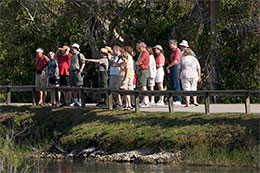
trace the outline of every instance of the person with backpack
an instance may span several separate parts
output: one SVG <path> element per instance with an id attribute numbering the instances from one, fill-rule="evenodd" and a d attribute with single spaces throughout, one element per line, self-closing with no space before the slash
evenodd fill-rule
<path id="1" fill-rule="evenodd" d="M 72 52 L 73 54 L 71 58 L 71 62 L 69 70 L 70 70 L 69 76 L 70 84 L 71 87 L 82 87 L 83 85 L 83 80 L 84 76 L 83 71 L 85 66 L 85 62 L 83 59 L 85 58 L 83 54 L 81 53 L 80 52 L 80 46 L 76 43 L 75 42 L 72 46 Z M 73 92 L 73 102 L 71 106 L 81 106 L 81 101 L 79 97 L 79 92 Z"/>

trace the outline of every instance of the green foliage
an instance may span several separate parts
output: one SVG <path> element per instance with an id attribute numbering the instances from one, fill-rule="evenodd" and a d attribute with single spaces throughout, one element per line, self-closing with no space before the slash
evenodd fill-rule
<path id="1" fill-rule="evenodd" d="M 88 16 L 81 15 L 76 9 L 71 8 L 67 2 L 63 0 L 54 0 L 38 1 L 30 0 L 26 1 L 2 0 L 0 6 L 0 85 L 25 85 L 34 84 L 34 74 L 32 71 L 35 65 L 35 50 L 39 47 L 45 48 L 45 55 L 49 51 L 54 51 L 59 47 L 66 45 L 71 45 L 74 41 L 81 45 L 82 53 L 88 57 L 93 50 L 90 49 L 86 32 L 86 23 L 94 23 L 95 19 Z M 190 15 L 194 6 L 193 2 L 189 0 L 157 0 L 153 1 L 137 0 L 131 3 L 131 6 L 125 8 L 115 21 L 115 29 L 124 40 L 120 45 L 123 46 L 130 45 L 134 47 L 137 42 L 144 41 L 149 46 L 162 45 L 166 56 L 166 63 L 168 62 L 170 53 L 168 46 L 168 40 L 172 38 L 180 41 L 184 39 L 188 41 L 190 46 L 196 53 L 200 62 L 202 70 L 202 82 L 199 86 L 199 89 L 209 89 L 210 76 L 209 75 L 210 61 L 208 56 L 211 51 L 212 35 L 210 27 L 210 1 L 202 2 L 200 1 L 205 23 L 201 24 L 193 18 Z M 246 1 L 230 0 L 220 0 L 219 15 L 216 34 L 216 54 L 217 78 L 216 89 L 241 89 L 258 90 L 260 87 L 259 77 L 260 73 L 259 54 L 260 50 L 259 29 L 259 1 L 251 0 Z M 87 64 L 88 73 L 85 78 L 85 86 L 90 87 L 97 87 L 97 78 L 96 65 L 92 63 Z M 106 43 L 111 43 L 110 47 L 120 43 L 111 40 L 103 40 L 107 37 L 97 34 L 95 46 L 100 49 Z M 13 101 L 28 102 L 28 94 L 18 94 L 13 96 Z M 112 7 L 114 11 L 121 11 L 120 6 L 114 2 Z M 166 74 L 165 81 L 165 85 L 169 88 L 169 78 Z M 241 99 L 235 99 L 233 102 L 241 101 Z M 100 14 L 107 14 L 101 10 Z M 108 8 L 103 7 L 105 11 Z M 110 20 L 105 17 L 104 20 Z M 44 7 L 41 3 L 45 3 Z M 102 33 L 103 31 L 96 31 Z"/>
<path id="2" fill-rule="evenodd" d="M 41 150 L 47 150 L 53 140 L 59 143 L 68 152 L 75 150 L 80 151 L 87 146 L 95 132 L 99 137 L 99 147 L 104 150 L 111 152 L 116 151 L 134 150 L 144 148 L 150 148 L 156 151 L 163 151 L 176 152 L 181 150 L 185 152 L 184 162 L 190 164 L 236 166 L 251 166 L 256 167 L 259 158 L 254 153 L 249 151 L 244 141 L 249 134 L 257 141 L 259 140 L 259 115 L 255 114 L 248 115 L 238 114 L 216 114 L 206 115 L 202 114 L 182 113 L 168 114 L 170 113 L 143 113 L 137 114 L 118 111 L 111 111 L 100 109 L 88 110 L 90 109 L 58 108 L 40 108 L 36 106 L 9 107 L 2 107 L 3 117 L 7 116 L 16 119 L 18 114 L 22 119 L 29 116 L 33 119 L 35 123 L 29 134 L 17 139 L 19 146 L 24 146 L 24 144 L 36 146 Z M 248 134 L 245 132 L 248 128 Z M 23 109 L 28 110 L 26 113 Z"/>

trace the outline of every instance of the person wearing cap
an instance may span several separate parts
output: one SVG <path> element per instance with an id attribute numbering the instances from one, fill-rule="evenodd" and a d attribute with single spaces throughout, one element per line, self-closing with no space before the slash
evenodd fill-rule
<path id="1" fill-rule="evenodd" d="M 48 82 L 47 81 L 47 75 L 44 75 L 46 66 L 49 59 L 48 58 L 48 57 L 43 54 L 44 50 L 42 48 L 38 48 L 36 51 L 36 70 L 35 85 L 40 87 L 47 86 Z M 45 105 L 45 101 L 47 94 L 47 92 L 45 91 L 40 91 L 40 97 L 38 103 L 38 105 L 42 105 L 43 106 Z"/>
<path id="2" fill-rule="evenodd" d="M 71 57 L 71 61 L 69 70 L 70 70 L 69 76 L 70 82 L 70 86 L 73 87 L 82 87 L 83 85 L 83 79 L 84 77 L 82 73 L 84 69 L 85 65 L 85 61 L 83 60 L 84 56 L 81 52 L 80 54 L 80 46 L 76 43 L 75 43 L 70 47 L 72 47 L 72 51 L 73 55 Z M 73 104 L 72 102 L 71 106 L 79 106 L 81 105 L 81 101 L 79 97 L 79 92 L 73 92 Z"/>
<path id="3" fill-rule="evenodd" d="M 147 82 L 149 75 L 148 77 L 149 61 L 150 61 L 149 52 L 148 52 L 146 47 L 147 47 L 145 43 L 143 42 L 137 44 L 137 49 L 140 53 L 140 55 L 137 61 L 136 62 L 138 74 L 138 79 L 137 84 L 140 90 L 145 91 L 147 90 Z M 143 99 L 142 103 L 139 105 L 142 107 L 149 107 L 149 101 L 148 96 L 144 96 Z M 136 104 L 138 104 L 137 102 Z"/>
<path id="4" fill-rule="evenodd" d="M 100 53 L 100 59 L 89 59 L 83 58 L 84 61 L 98 63 L 98 84 L 99 88 L 107 88 L 108 75 L 108 71 L 109 63 L 108 58 L 109 52 L 108 54 L 108 49 L 104 48 L 101 48 Z M 101 107 L 105 106 L 106 96 L 107 95 L 102 94 L 101 97 L 100 102 L 95 106 Z"/>
<path id="5" fill-rule="evenodd" d="M 149 54 L 150 60 L 149 58 L 149 62 L 148 77 L 149 75 L 147 83 L 148 89 L 149 90 L 153 91 L 154 89 L 155 84 L 156 70 L 156 65 L 155 61 L 154 54 L 152 47 L 147 47 L 147 50 Z M 154 96 L 150 96 L 150 103 L 149 101 L 147 102 L 151 105 L 155 105 Z"/>
<path id="6" fill-rule="evenodd" d="M 55 57 L 55 53 L 51 51 L 48 53 L 49 61 L 47 63 L 46 70 L 48 74 L 48 85 L 51 86 L 58 86 L 59 73 L 59 69 L 58 62 L 54 57 Z M 52 106 L 57 105 L 56 99 L 55 96 L 55 92 L 52 91 L 51 94 L 51 102 L 48 104 Z"/>
<path id="7" fill-rule="evenodd" d="M 197 59 L 193 56 L 192 55 L 192 51 L 190 48 L 186 48 L 185 50 L 184 48 L 184 56 L 182 59 L 178 68 L 179 73 L 178 74 L 178 79 L 181 79 L 183 91 L 197 91 L 197 82 L 200 82 L 201 80 L 201 68 L 199 63 Z M 189 107 L 190 103 L 190 96 L 185 96 L 186 102 L 186 106 L 184 107 Z M 197 97 L 195 96 L 193 96 L 193 101 L 195 106 L 199 106 L 199 104 L 197 102 Z"/>
<path id="8" fill-rule="evenodd" d="M 180 48 L 182 52 L 182 58 L 184 55 L 184 49 L 189 48 L 189 46 L 188 41 L 185 40 L 181 40 L 183 41 L 179 44 L 180 46 Z M 196 59 L 196 55 L 192 50 L 192 57 L 193 55 Z"/>
<path id="9" fill-rule="evenodd" d="M 170 61 L 168 66 L 167 67 L 167 71 L 170 75 L 170 82 L 172 90 L 179 91 L 180 91 L 180 81 L 178 79 L 178 64 L 180 63 L 181 57 L 181 52 L 179 48 L 177 47 L 178 43 L 177 40 L 170 40 L 169 42 L 169 46 L 172 50 L 172 52 L 170 56 Z M 175 96 L 173 97 L 174 103 L 172 104 L 177 105 L 181 105 L 181 97 L 179 96 Z"/>
<path id="10" fill-rule="evenodd" d="M 58 58 L 59 70 L 59 75 L 60 77 L 59 82 L 59 86 L 64 87 L 68 87 L 70 85 L 69 76 L 69 70 L 71 59 L 72 54 L 68 51 L 70 51 L 70 48 L 67 46 L 63 46 L 62 48 L 58 48 L 56 52 L 57 60 Z M 71 97 L 69 92 L 64 92 L 63 91 L 64 99 L 65 104 L 61 105 L 62 106 L 67 105 L 65 106 L 69 106 L 71 101 Z M 59 99 L 60 97 L 60 92 L 58 98 Z"/>
<path id="11" fill-rule="evenodd" d="M 156 55 L 157 53 L 156 62 L 155 60 L 156 64 L 156 76 L 155 81 L 157 84 L 159 90 L 163 90 L 163 84 L 165 72 L 164 74 L 164 68 L 163 70 L 165 63 L 165 57 L 163 53 L 163 49 L 161 45 L 156 45 L 154 48 Z M 163 106 L 164 104 L 164 97 L 162 96 L 160 96 L 159 101 L 155 104 L 158 106 Z"/>

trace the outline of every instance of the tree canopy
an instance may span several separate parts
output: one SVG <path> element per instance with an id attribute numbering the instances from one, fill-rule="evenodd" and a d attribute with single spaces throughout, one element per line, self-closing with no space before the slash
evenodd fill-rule
<path id="1" fill-rule="evenodd" d="M 201 64 L 203 81 L 200 85 L 200 89 L 245 89 L 256 90 L 260 88 L 260 63 L 259 59 L 260 55 L 260 15 L 259 10 L 260 2 L 253 0 L 242 1 L 232 0 L 226 0 L 212 1 L 188 0 L 139 0 L 133 1 L 127 0 L 16 0 L 0 0 L 0 85 L 23 85 L 34 84 L 34 74 L 32 70 L 35 65 L 35 50 L 39 47 L 44 48 L 45 52 L 54 51 L 59 47 L 76 42 L 81 45 L 82 52 L 87 57 L 98 57 L 100 48 L 106 45 L 112 46 L 116 45 L 123 46 L 129 45 L 134 47 L 137 42 L 144 41 L 148 46 L 162 45 L 168 60 L 170 52 L 168 45 L 168 39 L 187 40 L 192 48 L 196 53 Z M 89 63 L 87 67 L 89 72 L 85 79 L 86 87 L 98 87 L 95 79 L 97 75 L 95 65 Z M 166 85 L 168 85 L 168 76 L 166 75 Z"/>

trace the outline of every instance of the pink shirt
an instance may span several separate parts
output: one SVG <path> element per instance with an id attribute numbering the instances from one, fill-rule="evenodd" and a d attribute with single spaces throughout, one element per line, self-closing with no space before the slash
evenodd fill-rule
<path id="1" fill-rule="evenodd" d="M 131 69 L 131 66 L 129 62 L 128 61 L 126 62 L 122 62 L 120 63 L 120 67 L 119 76 L 126 77 L 127 72 L 128 73 L 128 75 Z"/>
<path id="2" fill-rule="evenodd" d="M 156 65 L 159 66 L 157 65 L 162 64 L 162 68 L 165 64 L 165 56 L 162 54 L 164 53 L 160 53 L 156 58 Z"/>
<path id="3" fill-rule="evenodd" d="M 36 56 L 36 70 L 38 70 L 43 71 L 47 64 L 48 60 L 49 60 L 47 56 L 43 55 L 41 56 L 43 57 Z"/>
<path id="4" fill-rule="evenodd" d="M 176 60 L 177 62 L 176 66 L 177 65 L 178 65 L 181 59 L 181 52 L 179 48 L 174 48 L 176 49 L 173 49 L 171 54 L 170 57 L 170 64 L 174 61 Z"/>
<path id="5" fill-rule="evenodd" d="M 138 70 L 148 70 L 149 66 L 150 57 L 149 54 L 147 50 L 146 50 L 143 52 L 142 53 L 141 57 L 136 61 L 141 63 L 141 65 L 138 65 Z"/>

